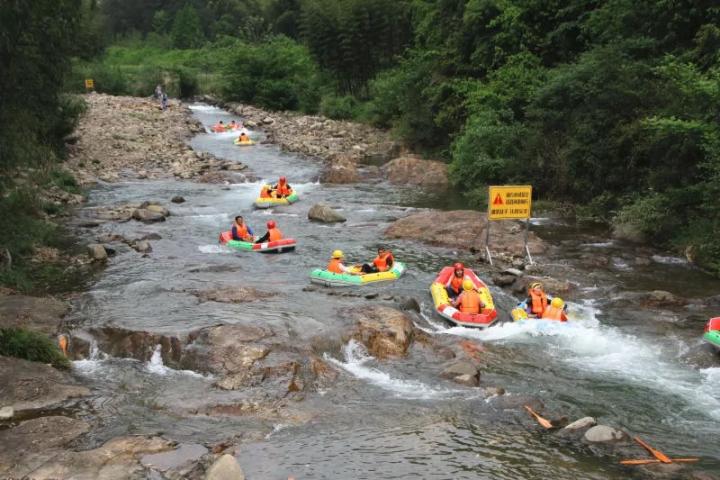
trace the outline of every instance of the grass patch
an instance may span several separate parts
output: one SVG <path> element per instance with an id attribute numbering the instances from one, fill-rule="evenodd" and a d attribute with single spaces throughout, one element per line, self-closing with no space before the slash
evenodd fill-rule
<path id="1" fill-rule="evenodd" d="M 66 358 L 55 344 L 44 334 L 20 328 L 0 328 L 0 355 L 19 358 L 27 360 L 51 364 L 54 368 L 65 369 L 70 369 L 70 361 Z"/>

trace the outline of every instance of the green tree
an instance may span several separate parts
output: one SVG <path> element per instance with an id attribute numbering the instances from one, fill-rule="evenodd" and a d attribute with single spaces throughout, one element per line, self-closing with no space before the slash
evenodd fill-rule
<path id="1" fill-rule="evenodd" d="M 200 19 L 196 10 L 192 5 L 188 3 L 180 10 L 176 14 L 173 23 L 171 34 L 173 44 L 176 48 L 183 49 L 187 49 L 199 47 L 204 43 L 205 39 L 201 26 Z"/>

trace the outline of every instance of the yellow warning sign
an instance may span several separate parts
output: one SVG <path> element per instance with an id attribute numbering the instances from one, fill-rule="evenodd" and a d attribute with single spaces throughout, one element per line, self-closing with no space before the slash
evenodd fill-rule
<path id="1" fill-rule="evenodd" d="M 527 185 L 525 186 L 489 186 L 488 216 L 489 220 L 518 219 L 527 219 L 531 217 L 532 186 Z"/>
<path id="2" fill-rule="evenodd" d="M 92 79 L 85 79 L 85 88 L 89 90 L 94 88 L 94 80 Z"/>

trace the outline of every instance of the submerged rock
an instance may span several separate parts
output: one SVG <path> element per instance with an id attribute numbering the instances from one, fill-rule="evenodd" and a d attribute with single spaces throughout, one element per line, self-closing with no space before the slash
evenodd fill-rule
<path id="1" fill-rule="evenodd" d="M 131 246 L 133 249 L 140 253 L 148 253 L 152 251 L 152 247 L 150 243 L 146 240 L 139 240 L 132 243 Z"/>
<path id="2" fill-rule="evenodd" d="M 448 379 L 460 384 L 472 387 L 475 387 L 479 385 L 480 377 L 480 372 L 477 366 L 471 362 L 467 361 L 459 361 L 453 363 L 444 369 L 441 374 L 441 377 Z"/>
<path id="3" fill-rule="evenodd" d="M 370 307 L 364 307 L 352 310 L 351 314 L 357 323 L 350 337 L 362 343 L 371 355 L 379 359 L 405 356 L 413 340 L 414 330 L 410 317 L 405 313 L 390 307 L 382 306 L 374 306 Z"/>
<path id="4" fill-rule="evenodd" d="M 345 222 L 346 218 L 336 211 L 329 206 L 323 203 L 318 203 L 311 207 L 308 213 L 308 219 L 322 222 L 327 223 L 341 222 Z"/>
<path id="5" fill-rule="evenodd" d="M 179 195 L 177 196 L 172 197 L 171 202 L 174 203 L 178 204 L 183 203 L 186 201 L 184 197 Z"/>
<path id="6" fill-rule="evenodd" d="M 136 220 L 140 221 L 144 223 L 152 223 L 165 221 L 166 216 L 159 212 L 144 208 L 140 208 L 136 209 L 132 212 L 132 218 Z"/>
<path id="7" fill-rule="evenodd" d="M 574 431 L 588 429 L 596 425 L 596 420 L 592 417 L 584 417 L 577 420 L 567 425 L 564 430 L 570 431 Z"/>
<path id="8" fill-rule="evenodd" d="M 205 478 L 207 480 L 245 480 L 245 475 L 237 461 L 232 455 L 224 454 L 217 459 L 210 467 Z"/>
<path id="9" fill-rule="evenodd" d="M 253 287 L 225 287 L 211 290 L 196 292 L 194 293 L 201 302 L 211 301 L 223 303 L 246 303 L 261 300 L 275 295 L 269 292 L 261 291 Z"/>

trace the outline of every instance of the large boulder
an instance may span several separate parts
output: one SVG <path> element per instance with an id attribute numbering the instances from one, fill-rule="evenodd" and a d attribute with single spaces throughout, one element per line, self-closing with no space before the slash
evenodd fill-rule
<path id="1" fill-rule="evenodd" d="M 653 307 L 676 307 L 686 305 L 687 301 L 669 292 L 660 290 L 647 292 L 642 301 L 644 306 Z"/>
<path id="2" fill-rule="evenodd" d="M 132 218 L 136 220 L 140 221 L 144 223 L 152 223 L 165 221 L 166 218 L 167 217 L 160 212 L 152 210 L 145 208 L 137 208 L 132 213 Z"/>
<path id="3" fill-rule="evenodd" d="M 415 185 L 424 187 L 447 188 L 449 184 L 447 172 L 447 164 L 439 161 L 425 160 L 417 156 L 409 155 L 397 158 L 384 165 L 382 169 L 391 183 Z"/>
<path id="4" fill-rule="evenodd" d="M 54 406 L 64 402 L 69 399 L 89 395 L 91 391 L 80 385 L 68 374 L 42 363 L 7 357 L 0 357 L 0 385 L 4 386 L 0 390 L 0 405 L 13 407 L 15 412 L 40 409 Z"/>
<path id="5" fill-rule="evenodd" d="M 308 219 L 322 222 L 326 223 L 345 222 L 346 218 L 336 211 L 329 206 L 323 203 L 318 203 L 311 207 L 308 213 Z"/>
<path id="6" fill-rule="evenodd" d="M 21 327 L 52 335 L 56 334 L 62 321 L 62 317 L 69 311 L 69 306 L 65 302 L 48 297 L 34 297 L 22 295 L 6 295 L 0 293 L 0 327 Z"/>
<path id="7" fill-rule="evenodd" d="M 215 461 L 208 470 L 205 479 L 208 480 L 245 480 L 244 472 L 242 470 L 236 459 L 232 455 L 224 454 Z"/>
<path id="8" fill-rule="evenodd" d="M 486 213 L 468 210 L 450 211 L 427 210 L 400 219 L 393 223 L 385 232 L 385 237 L 392 238 L 416 240 L 439 246 L 467 249 L 474 251 L 483 251 L 485 246 L 485 234 L 487 226 Z M 496 253 L 503 252 L 518 254 L 523 254 L 524 236 L 524 227 L 519 222 L 509 221 L 492 222 L 491 231 L 491 250 Z M 531 231 L 527 242 L 531 253 L 536 254 L 543 253 L 546 249 L 546 245 Z"/>
<path id="9" fill-rule="evenodd" d="M 90 244 L 87 248 L 89 257 L 94 261 L 105 261 L 108 257 L 108 253 L 106 249 L 103 245 L 99 244 Z"/>
<path id="10" fill-rule="evenodd" d="M 624 432 L 605 425 L 596 425 L 585 432 L 583 439 L 587 442 L 592 443 L 617 443 L 627 441 L 628 435 Z"/>
<path id="11" fill-rule="evenodd" d="M 356 165 L 349 161 L 345 161 L 333 162 L 331 161 L 326 163 L 320 177 L 320 182 L 328 184 L 345 184 L 358 182 L 359 178 L 359 174 Z"/>
<path id="12" fill-rule="evenodd" d="M 365 346 L 369 354 L 378 359 L 385 359 L 395 357 L 401 357 L 406 355 L 413 339 L 414 331 L 412 320 L 405 312 L 386 306 L 372 306 L 351 310 L 350 314 L 357 323 L 349 338 L 357 340 Z"/>

